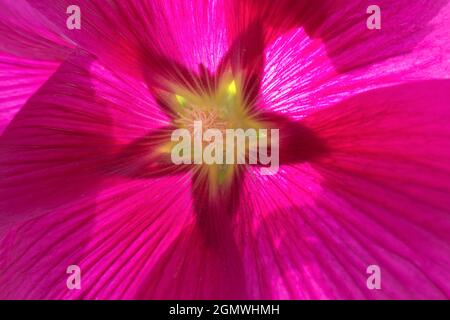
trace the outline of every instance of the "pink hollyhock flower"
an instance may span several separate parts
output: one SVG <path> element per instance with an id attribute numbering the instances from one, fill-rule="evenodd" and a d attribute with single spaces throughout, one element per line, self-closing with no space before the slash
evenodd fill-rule
<path id="1" fill-rule="evenodd" d="M 315 299 L 450 298 L 450 6 L 448 0 L 376 0 L 382 12 L 382 30 L 369 30 L 366 25 L 368 0 L 269 1 L 195 0 L 76 1 L 68 0 L 0 0 L 0 298 L 29 299 L 226 299 Z M 264 125 L 280 129 L 280 171 L 274 176 L 261 175 L 259 165 L 177 166 L 168 161 L 167 146 L 172 130 L 201 116 L 215 124 L 218 107 L 238 112 L 240 121 L 249 127 Z M 77 2 L 81 10 L 81 30 L 68 30 L 66 9 Z M 66 269 L 73 264 L 81 268 L 81 288 L 69 290 Z M 373 290 L 367 286 L 367 267 L 377 265 L 381 272 L 381 288 Z M 226 124 L 235 125 L 237 120 L 221 115 Z"/>

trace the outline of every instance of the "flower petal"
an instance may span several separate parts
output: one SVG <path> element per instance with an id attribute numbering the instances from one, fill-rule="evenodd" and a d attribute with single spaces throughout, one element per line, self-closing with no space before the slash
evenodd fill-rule
<path id="1" fill-rule="evenodd" d="M 94 194 L 88 192 L 88 196 L 75 198 L 44 216 L 10 227 L 0 246 L 0 266 L 2 270 L 0 277 L 0 298 L 5 299 L 131 299 L 138 297 L 137 292 L 147 273 L 190 221 L 191 214 L 189 209 L 191 205 L 189 176 L 162 178 L 145 181 L 127 181 L 120 179 L 109 179 L 103 183 L 102 189 Z M 81 270 L 81 290 L 69 290 L 66 283 L 70 275 L 65 272 L 70 265 L 78 265 Z"/>
<path id="2" fill-rule="evenodd" d="M 16 57 L 4 54 L 0 54 L 0 136 L 15 115 L 26 102 L 30 98 L 60 65 L 55 62 L 49 62 L 30 60 Z"/>
<path id="3" fill-rule="evenodd" d="M 32 94 L 46 81 L 59 65 L 73 50 L 73 45 L 55 33 L 51 24 L 39 12 L 34 9 L 24 0 L 13 1 L 9 0 L 0 0 L 1 9 L 0 17 L 0 135 L 18 111 Z"/>
<path id="4" fill-rule="evenodd" d="M 203 0 L 195 0 L 190 2 L 133 0 L 125 2 L 121 1 L 84 1 L 79 5 L 82 13 L 82 24 L 80 32 L 74 32 L 65 28 L 67 16 L 61 14 L 73 3 L 68 0 L 45 0 L 40 2 L 30 1 L 30 4 L 52 21 L 59 27 L 60 32 L 88 51 L 99 57 L 106 66 L 118 68 L 130 74 L 149 77 L 153 73 L 179 78 L 180 66 L 190 69 L 195 72 L 199 71 L 200 63 L 212 71 L 216 68 L 225 51 L 227 43 L 222 28 L 224 21 L 221 8 L 222 2 L 215 2 Z M 214 24 L 214 28 L 209 27 Z"/>
<path id="5" fill-rule="evenodd" d="M 396 26 L 390 26 L 390 20 L 385 22 L 387 30 L 364 30 L 360 35 L 362 42 L 352 42 L 352 37 L 345 32 L 335 40 L 336 44 L 349 42 L 349 46 L 343 46 L 330 55 L 330 44 L 324 39 L 311 38 L 303 29 L 293 29 L 276 40 L 266 49 L 266 62 L 262 84 L 262 105 L 270 110 L 284 113 L 292 117 L 301 118 L 318 109 L 346 99 L 355 94 L 376 88 L 412 81 L 449 78 L 450 72 L 450 40 L 448 31 L 449 27 L 450 4 L 448 4 L 431 20 L 426 23 L 418 13 L 418 20 L 411 24 L 405 24 L 406 29 L 399 32 L 388 32 Z M 343 73 L 337 61 L 345 61 L 358 64 Z M 393 49 L 407 48 L 413 43 L 415 48 L 398 52 Z M 417 1 L 412 4 L 413 9 L 421 5 L 422 1 Z M 363 63 L 360 57 L 365 55 L 371 60 Z M 423 9 L 425 13 L 432 9 L 437 1 L 432 6 Z M 416 28 L 417 32 L 407 32 L 411 26 Z M 370 51 L 371 46 L 377 45 L 379 49 Z M 410 12 L 405 4 L 405 9 L 397 12 Z M 399 36 L 394 42 L 390 37 L 393 35 Z M 391 6 L 387 6 L 387 12 L 391 10 Z M 381 31 L 382 37 L 376 33 Z M 397 8 L 396 3 L 392 8 Z"/>
<path id="6" fill-rule="evenodd" d="M 309 36 L 315 39 L 319 39 L 326 44 L 327 52 L 339 72 L 343 72 L 382 61 L 391 57 L 408 53 L 433 30 L 429 23 L 433 20 L 443 8 L 449 5 L 448 0 L 442 0 L 430 2 L 425 0 L 411 2 L 407 0 L 379 0 L 376 4 L 381 10 L 381 30 L 369 30 L 366 22 L 370 15 L 366 10 L 375 3 L 368 0 L 319 0 L 315 1 L 301 0 L 283 0 L 277 1 L 265 0 L 231 1 L 230 17 L 228 21 L 228 27 L 231 31 L 251 27 L 255 21 L 259 21 L 263 24 L 265 41 L 266 45 L 273 41 L 283 34 L 295 29 L 303 27 Z M 447 13 L 440 20 L 439 28 L 443 31 L 448 30 L 448 9 Z M 440 36 L 448 37 L 448 33 L 440 32 Z M 439 39 L 440 44 L 445 44 L 445 39 Z M 238 22 L 234 20 L 237 15 Z"/>
<path id="7" fill-rule="evenodd" d="M 24 0 L 1 0 L 0 5 L 2 9 L 0 13 L 0 51 L 12 55 L 24 58 L 48 61 L 62 61 L 72 52 L 74 45 L 59 35 L 51 23 L 41 14 L 37 11 Z"/>
<path id="8" fill-rule="evenodd" d="M 147 133 L 151 129 L 165 124 L 167 119 L 143 84 L 126 78 L 118 78 L 98 64 L 92 62 L 92 57 L 80 51 L 76 53 L 58 69 L 50 79 L 24 106 L 9 125 L 0 139 L 0 170 L 2 178 L 0 182 L 0 202 L 1 222 L 5 223 L 46 213 L 64 203 L 73 197 L 82 196 L 84 192 L 96 188 L 96 182 L 100 181 L 108 172 L 108 165 L 123 146 Z"/>
<path id="9" fill-rule="evenodd" d="M 450 232 L 450 185 L 449 120 L 450 80 L 423 82 L 370 91 L 308 116 L 303 123 L 317 134 L 327 145 L 331 152 L 306 164 L 283 166 L 278 175 L 248 180 L 248 185 L 242 190 L 259 190 L 246 196 L 247 207 L 239 214 L 243 222 L 235 225 L 243 227 L 237 232 L 241 240 L 237 241 L 245 257 L 244 264 L 252 298 L 346 298 L 443 299 L 449 297 Z M 365 283 L 369 275 L 365 272 L 369 265 L 378 265 L 381 269 L 381 290 L 369 290 Z"/>
<path id="10" fill-rule="evenodd" d="M 94 180 L 95 164 L 99 160 L 98 152 L 106 151 L 110 144 L 105 133 L 108 132 L 106 113 L 95 113 L 99 108 L 95 109 L 94 100 L 95 95 L 90 86 L 90 78 L 88 70 L 91 58 L 87 56 L 77 56 L 62 65 L 44 86 L 29 100 L 12 121 L 0 139 L 0 151 L 1 188 L 0 201 L 1 223 L 7 223 L 22 218 L 44 213 L 52 207 L 65 202 L 67 198 L 75 193 L 82 193 L 84 189 L 96 186 Z M 98 125 L 93 129 L 89 119 Z"/>

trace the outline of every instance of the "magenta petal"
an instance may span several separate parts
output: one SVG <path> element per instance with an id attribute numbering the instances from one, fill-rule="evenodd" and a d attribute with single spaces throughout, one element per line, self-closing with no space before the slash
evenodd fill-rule
<path id="1" fill-rule="evenodd" d="M 34 9 L 24 0 L 0 0 L 0 25 L 0 136 L 5 128 L 31 95 L 44 83 L 73 49 L 73 45 L 61 37 L 54 31 L 52 26 L 47 19 Z"/>
<path id="2" fill-rule="evenodd" d="M 92 63 L 92 58 L 84 53 L 78 53 L 65 62 L 43 87 L 31 97 L 9 125 L 0 139 L 0 170 L 2 178 L 0 182 L 0 219 L 2 223 L 46 213 L 74 197 L 81 195 L 88 190 L 95 189 L 98 181 L 102 179 L 113 156 L 121 147 L 146 133 L 154 127 L 159 127 L 158 120 L 164 125 L 166 118 L 143 85 L 125 78 L 117 78 L 96 63 Z"/>
<path id="3" fill-rule="evenodd" d="M 446 45 L 447 32 L 449 24 L 448 14 L 450 6 L 448 0 L 439 0 L 431 2 L 426 0 L 419 0 L 412 2 L 405 0 L 380 0 L 375 3 L 368 0 L 317 0 L 313 1 L 303 0 L 251 0 L 231 2 L 229 12 L 228 27 L 234 35 L 236 29 L 248 28 L 256 21 L 263 23 L 266 44 L 274 41 L 283 34 L 298 29 L 302 27 L 311 38 L 318 39 L 326 44 L 327 52 L 338 72 L 345 72 L 370 65 L 400 55 L 406 54 L 414 50 L 423 43 L 424 38 L 437 27 L 441 30 L 438 37 L 426 48 L 436 53 L 440 51 L 440 46 Z M 365 22 L 369 16 L 366 12 L 370 5 L 378 5 L 381 10 L 381 30 L 369 30 Z"/>
<path id="4" fill-rule="evenodd" d="M 230 230 L 226 225 L 222 230 L 223 234 L 222 239 L 225 246 L 219 246 L 209 243 L 196 225 L 189 225 L 179 236 L 166 251 L 157 264 L 150 271 L 145 279 L 141 282 L 136 298 L 141 299 L 243 299 L 248 298 L 242 262 Z"/>
<path id="5" fill-rule="evenodd" d="M 57 68 L 59 64 L 55 62 L 43 62 L 10 56 L 5 54 L 0 54 L 0 136 L 15 115 L 26 102 L 52 74 Z"/>
<path id="6" fill-rule="evenodd" d="M 27 101 L 0 138 L 0 170 L 2 178 L 0 182 L 0 218 L 2 223 L 45 213 L 65 201 L 73 195 L 81 193 L 87 188 L 95 187 L 95 180 L 97 167 L 111 146 L 109 139 L 109 122 L 107 113 L 94 103 L 95 93 L 92 91 L 89 70 L 91 58 L 85 55 L 71 57 L 68 62 L 64 63 L 42 88 Z"/>
<path id="7" fill-rule="evenodd" d="M 103 189 L 95 194 L 89 193 L 82 197 L 75 198 L 46 215 L 10 228 L 0 245 L 0 299 L 128 299 L 139 298 L 138 291 L 146 276 L 190 221 L 191 212 L 187 208 L 191 207 L 189 176 L 140 181 L 109 180 L 103 184 Z M 81 290 L 69 290 L 66 285 L 67 277 L 66 270 L 69 265 L 78 265 L 82 271 Z M 178 185 L 176 191 L 172 190 L 174 185 Z"/>
<path id="8" fill-rule="evenodd" d="M 418 0 L 413 2 L 406 0 L 381 0 L 374 3 L 370 0 L 358 1 L 344 1 L 324 0 L 323 6 L 325 13 L 323 23 L 312 28 L 309 33 L 312 37 L 321 39 L 326 45 L 328 54 L 339 72 L 345 72 L 364 67 L 398 56 L 407 54 L 420 48 L 433 51 L 438 54 L 440 45 L 448 46 L 448 32 L 443 31 L 448 29 L 450 23 L 449 16 L 450 5 L 448 0 L 437 0 L 432 2 L 425 0 Z M 369 16 L 366 12 L 368 7 L 375 4 L 381 8 L 381 30 L 368 30 L 366 23 Z M 435 28 L 439 29 L 434 40 L 423 47 L 424 41 Z M 424 55 L 423 59 L 428 59 Z"/>
<path id="9" fill-rule="evenodd" d="M 379 292 L 367 292 L 362 281 L 350 287 L 361 291 L 362 295 L 377 298 L 448 298 L 450 294 L 449 278 L 450 252 L 450 221 L 448 217 L 450 210 L 449 194 L 450 190 L 450 128 L 447 124 L 450 114 L 450 80 L 415 83 L 373 91 L 360 95 L 308 117 L 306 121 L 329 146 L 333 153 L 314 166 L 325 180 L 322 194 L 317 197 L 315 208 L 320 220 L 329 222 L 334 231 L 326 233 L 325 240 L 341 251 L 341 264 L 354 279 L 361 279 L 360 270 L 369 264 L 376 264 L 384 269 L 384 279 L 390 285 Z M 352 257 L 351 252 L 359 254 Z"/>
<path id="10" fill-rule="evenodd" d="M 266 48 L 266 62 L 262 84 L 262 104 L 273 111 L 281 112 L 297 118 L 301 118 L 314 111 L 346 99 L 355 94 L 376 88 L 412 81 L 450 78 L 450 43 L 449 28 L 450 4 L 443 8 L 427 23 L 413 23 L 418 32 L 403 33 L 384 31 L 384 27 L 379 31 L 362 30 L 367 37 L 358 42 L 353 42 L 354 34 L 340 33 L 335 35 L 336 43 L 349 42 L 348 46 L 343 46 L 330 55 L 329 44 L 325 39 L 313 38 L 303 29 L 293 29 L 279 37 Z M 377 59 L 363 65 L 349 69 L 342 73 L 335 61 L 357 62 L 360 56 Z M 411 43 L 415 43 L 414 49 L 398 52 L 392 51 L 392 46 L 395 43 L 395 48 L 407 48 Z M 341 16 L 342 12 L 338 10 L 335 19 L 348 20 Z M 414 8 L 426 2 L 416 1 L 413 6 Z M 397 35 L 398 39 L 391 41 L 389 35 Z M 367 49 L 374 45 L 378 46 L 376 50 Z M 383 36 L 376 36 L 380 31 Z M 431 10 L 434 5 L 424 11 Z M 386 11 L 392 10 L 390 5 Z M 406 11 L 398 9 L 398 13 Z M 334 29 L 329 25 L 330 32 Z M 423 21 L 421 15 L 418 21 Z"/>
<path id="11" fill-rule="evenodd" d="M 25 58 L 49 61 L 60 61 L 69 55 L 74 46 L 66 39 L 60 36 L 50 21 L 37 11 L 25 0 L 1 0 L 0 5 L 2 9 L 0 12 L 0 51 L 9 54 Z"/>
<path id="12" fill-rule="evenodd" d="M 142 69 L 146 72 L 151 72 L 155 69 L 161 72 L 160 68 L 164 68 L 159 59 L 166 59 L 197 71 L 200 63 L 211 70 L 216 68 L 226 49 L 227 42 L 226 35 L 223 31 L 224 26 L 223 7 L 222 1 L 215 3 L 210 1 L 196 0 L 190 2 L 134 0 L 125 2 L 121 1 L 110 1 L 106 2 L 101 0 L 85 1 L 79 5 L 83 14 L 82 32 L 74 32 L 65 28 L 67 16 L 61 15 L 72 2 L 68 0 L 45 0 L 40 2 L 32 1 L 28 3 L 60 27 L 60 32 L 88 51 L 98 56 L 105 65 L 112 66 L 128 73 L 142 77 Z M 214 24 L 214 28 L 209 27 Z"/>

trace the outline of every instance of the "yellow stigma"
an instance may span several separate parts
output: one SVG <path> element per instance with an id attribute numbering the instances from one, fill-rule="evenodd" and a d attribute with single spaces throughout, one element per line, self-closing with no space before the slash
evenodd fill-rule
<path id="1" fill-rule="evenodd" d="M 229 94 L 234 96 L 235 94 L 236 96 L 237 90 L 236 82 L 234 80 L 229 84 L 228 88 L 228 92 Z"/>
<path id="2" fill-rule="evenodd" d="M 177 101 L 180 105 L 181 106 L 185 106 L 187 101 L 186 100 L 185 98 L 179 95 L 175 95 L 175 97 Z"/>

